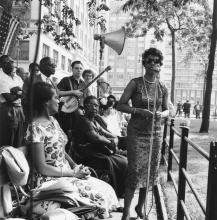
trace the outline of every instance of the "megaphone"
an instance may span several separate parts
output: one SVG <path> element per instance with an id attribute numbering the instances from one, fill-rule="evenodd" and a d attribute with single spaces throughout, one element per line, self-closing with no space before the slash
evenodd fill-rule
<path id="1" fill-rule="evenodd" d="M 107 45 L 115 51 L 116 51 L 119 56 L 122 52 L 124 47 L 126 36 L 125 32 L 125 28 L 123 26 L 122 28 L 116 31 L 100 35 L 99 34 L 95 34 L 94 37 L 95 40 L 100 40 L 101 46 L 103 50 L 104 44 L 106 44 Z"/>

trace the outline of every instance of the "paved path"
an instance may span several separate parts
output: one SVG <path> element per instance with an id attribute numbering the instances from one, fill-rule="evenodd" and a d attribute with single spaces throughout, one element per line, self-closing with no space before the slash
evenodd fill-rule
<path id="1" fill-rule="evenodd" d="M 135 220 L 137 216 L 135 211 L 135 207 L 137 203 L 138 199 L 138 192 L 136 192 L 134 196 L 134 199 L 133 199 L 130 212 L 131 216 L 131 220 Z M 151 211 L 149 215 L 149 220 L 157 220 L 156 209 L 154 198 L 153 196 L 153 205 Z M 121 220 L 122 214 L 123 213 L 114 212 L 110 214 L 113 216 L 110 218 L 107 219 L 109 220 Z M 149 212 L 152 202 L 152 194 L 150 190 L 148 198 L 148 210 Z M 124 202 L 122 198 L 121 200 L 120 203 L 123 207 L 123 202 Z"/>

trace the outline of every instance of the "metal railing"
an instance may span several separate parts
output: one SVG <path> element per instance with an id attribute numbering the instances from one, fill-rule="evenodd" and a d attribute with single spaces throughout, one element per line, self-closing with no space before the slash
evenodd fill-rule
<path id="1" fill-rule="evenodd" d="M 181 130 L 181 133 L 175 129 L 174 124 L 174 119 L 171 119 L 171 121 L 166 120 L 164 127 L 162 147 L 162 160 L 161 162 L 167 166 L 167 181 L 172 181 L 174 187 L 177 194 L 177 220 L 184 220 L 185 219 L 192 220 L 189 211 L 186 206 L 185 202 L 186 188 L 186 183 L 188 184 L 200 207 L 205 216 L 205 220 L 217 220 L 217 210 L 216 206 L 217 202 L 217 142 L 211 142 L 210 145 L 210 154 L 209 154 L 196 144 L 188 138 L 189 128 L 185 126 L 180 126 Z M 208 180 L 207 195 L 206 206 L 204 201 L 201 199 L 200 195 L 194 186 L 188 174 L 186 169 L 188 160 L 187 161 L 188 147 L 189 145 L 198 152 L 202 156 L 209 161 Z M 173 149 L 174 147 L 174 135 L 178 136 L 181 140 L 180 145 L 180 157 L 177 156 Z M 172 172 L 172 166 L 173 158 L 174 158 L 179 167 L 178 176 L 178 185 L 176 182 Z M 168 149 L 168 159 L 167 161 L 166 154 L 166 149 Z M 169 141 L 167 135 L 169 127 Z"/>

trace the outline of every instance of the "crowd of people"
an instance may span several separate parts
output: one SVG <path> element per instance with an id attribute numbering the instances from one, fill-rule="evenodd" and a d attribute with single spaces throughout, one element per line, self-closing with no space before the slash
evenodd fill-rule
<path id="1" fill-rule="evenodd" d="M 185 100 L 187 101 L 182 104 L 179 100 L 179 102 L 177 104 L 176 114 L 175 115 L 179 117 L 183 116 L 182 115 L 182 112 L 184 112 L 184 117 L 186 118 L 190 118 L 191 116 L 191 102 L 190 104 L 189 100 Z M 203 108 L 199 101 L 197 101 L 197 102 L 193 107 L 193 114 L 195 115 L 196 119 L 200 119 L 200 116 Z"/>
<path id="2" fill-rule="evenodd" d="M 34 168 L 33 175 L 34 187 L 41 187 L 46 182 L 63 178 L 71 184 L 72 190 L 81 204 L 91 204 L 96 205 L 100 208 L 104 218 L 108 217 L 110 212 L 116 210 L 123 211 L 122 220 L 129 220 L 131 203 L 136 187 L 140 189 L 138 202 L 135 208 L 138 217 L 144 218 L 143 207 L 145 202 L 147 188 L 156 186 L 159 163 L 161 144 L 161 119 L 169 116 L 168 97 L 168 92 L 166 87 L 159 77 L 163 59 L 162 52 L 155 48 L 151 48 L 142 53 L 142 63 L 145 69 L 145 75 L 132 79 L 125 89 L 119 101 L 112 95 L 101 98 L 94 96 L 94 87 L 86 87 L 94 78 L 93 70 L 85 69 L 81 61 L 75 61 L 71 64 L 72 76 L 63 78 L 58 84 L 54 83 L 51 78 L 55 73 L 56 66 L 50 57 L 43 57 L 38 64 L 33 62 L 29 66 L 29 76 L 22 79 L 15 70 L 14 61 L 7 55 L 0 56 L 0 146 L 9 145 L 17 148 L 23 145 L 27 145 Z M 42 202 L 34 203 L 33 210 L 35 214 L 41 214 L 61 206 L 60 202 L 46 200 Z M 108 171 L 110 177 L 108 183 L 90 176 L 90 171 L 89 167 L 98 170 Z M 124 198 L 124 209 L 119 208 L 118 198 Z M 149 162 L 149 156 L 150 148 L 152 148 L 152 156 Z M 147 168 L 150 167 L 150 174 Z"/>

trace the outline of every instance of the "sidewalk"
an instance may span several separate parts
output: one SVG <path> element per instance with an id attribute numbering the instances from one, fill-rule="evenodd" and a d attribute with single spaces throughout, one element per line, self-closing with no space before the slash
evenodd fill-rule
<path id="1" fill-rule="evenodd" d="M 149 212 L 151 206 L 152 206 L 149 216 L 149 220 L 157 220 L 156 210 L 154 198 L 153 196 L 153 207 L 152 204 L 152 194 L 150 190 L 148 198 L 148 205 L 147 212 Z M 137 218 L 136 212 L 135 211 L 135 207 L 137 203 L 138 199 L 139 192 L 137 190 L 136 192 L 133 199 L 131 206 L 130 215 L 132 220 Z M 111 213 L 112 217 L 107 219 L 111 220 L 121 220 L 122 214 L 123 213 L 113 212 Z M 124 201 L 122 198 L 120 202 L 121 206 L 124 206 Z"/>

